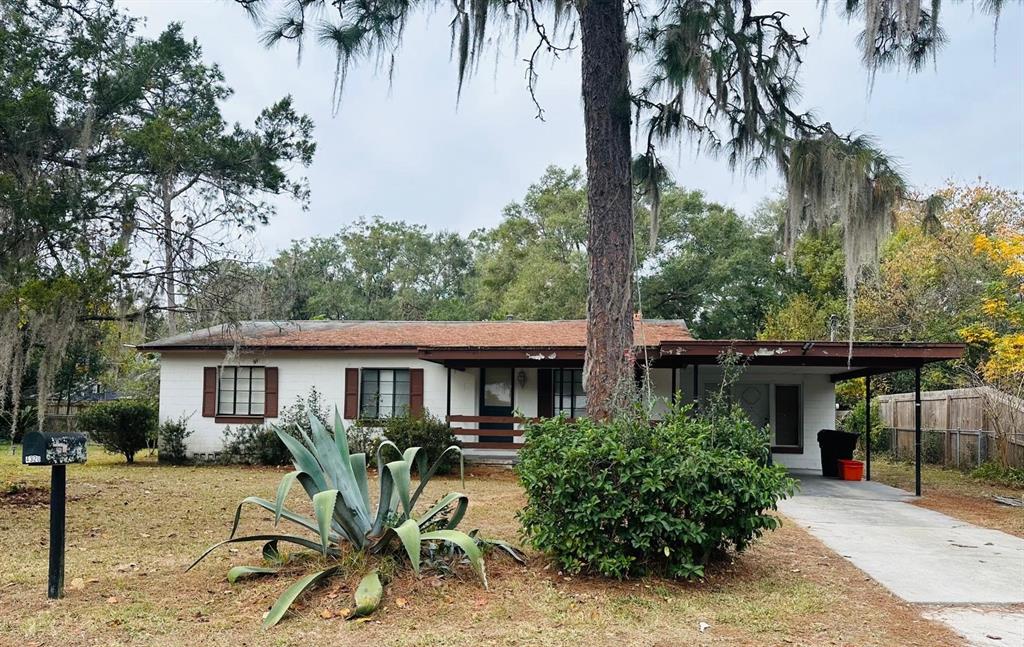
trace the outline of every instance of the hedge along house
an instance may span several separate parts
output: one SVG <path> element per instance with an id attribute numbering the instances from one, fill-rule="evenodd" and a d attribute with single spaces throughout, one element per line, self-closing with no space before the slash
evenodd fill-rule
<path id="1" fill-rule="evenodd" d="M 349 420 L 381 418 L 405 411 L 426 412 L 447 420 L 463 442 L 468 459 L 509 461 L 522 441 L 522 425 L 530 418 L 562 415 L 572 418 L 586 415 L 586 396 L 582 383 L 586 321 L 505 321 L 475 322 L 331 321 L 247 322 L 234 326 L 219 326 L 151 342 L 138 348 L 161 354 L 160 420 L 188 417 L 195 432 L 188 442 L 191 454 L 210 455 L 221 450 L 223 431 L 229 425 L 273 423 L 280 410 L 316 389 Z M 746 364 L 730 394 L 757 425 L 768 425 L 774 460 L 796 469 L 820 470 L 817 431 L 835 427 L 835 382 L 895 370 L 918 369 L 926 363 L 960 358 L 963 345 L 910 343 L 826 342 L 694 340 L 683 321 L 636 320 L 633 331 L 639 373 L 647 366 L 654 418 L 662 416 L 672 402 L 700 402 L 721 386 L 723 371 L 718 362 L 722 352 L 738 353 Z"/>

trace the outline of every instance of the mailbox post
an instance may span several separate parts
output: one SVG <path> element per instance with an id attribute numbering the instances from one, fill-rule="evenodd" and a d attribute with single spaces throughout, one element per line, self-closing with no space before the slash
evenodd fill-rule
<path id="1" fill-rule="evenodd" d="M 23 464 L 31 466 L 51 466 L 50 515 L 50 536 L 48 582 L 47 594 L 50 599 L 57 599 L 63 597 L 64 568 L 65 555 L 66 469 L 67 464 L 82 463 L 86 462 L 86 439 L 83 433 L 54 433 L 28 432 L 23 439 Z"/>

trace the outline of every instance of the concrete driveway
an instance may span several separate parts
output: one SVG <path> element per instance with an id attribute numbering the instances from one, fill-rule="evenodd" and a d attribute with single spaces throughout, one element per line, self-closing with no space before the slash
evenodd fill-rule
<path id="1" fill-rule="evenodd" d="M 924 614 L 949 624 L 973 645 L 1024 645 L 1024 540 L 999 531 L 976 526 L 912 504 L 912 494 L 874 482 L 844 482 L 796 472 L 801 484 L 800 494 L 780 504 L 780 511 L 908 603 L 929 605 Z"/>

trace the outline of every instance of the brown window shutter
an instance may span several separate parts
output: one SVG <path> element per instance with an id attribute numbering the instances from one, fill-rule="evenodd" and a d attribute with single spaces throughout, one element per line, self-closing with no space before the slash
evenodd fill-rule
<path id="1" fill-rule="evenodd" d="M 270 418 L 276 418 L 278 415 L 279 400 L 278 393 L 278 367 L 265 367 L 265 395 L 264 416 Z"/>
<path id="2" fill-rule="evenodd" d="M 345 373 L 345 388 L 344 411 L 344 418 L 348 420 L 353 420 L 359 417 L 359 368 L 346 368 Z"/>
<path id="3" fill-rule="evenodd" d="M 218 371 L 217 367 L 204 367 L 203 372 L 203 382 L 202 417 L 215 417 L 217 405 L 217 387 Z"/>
<path id="4" fill-rule="evenodd" d="M 410 370 L 410 413 L 413 415 L 419 415 L 423 413 L 424 405 L 424 373 L 423 369 L 414 368 Z"/>
<path id="5" fill-rule="evenodd" d="M 537 390 L 538 394 L 537 413 L 538 417 L 553 417 L 554 398 L 552 374 L 552 369 L 538 369 L 537 374 Z"/>

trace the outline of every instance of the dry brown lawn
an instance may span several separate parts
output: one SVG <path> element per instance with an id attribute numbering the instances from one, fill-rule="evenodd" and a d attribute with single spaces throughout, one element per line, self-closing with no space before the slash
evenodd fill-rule
<path id="1" fill-rule="evenodd" d="M 485 591 L 470 575 L 446 580 L 402 574 L 388 586 L 383 609 L 367 622 L 323 618 L 350 604 L 351 591 L 360 574 L 354 570 L 309 596 L 277 628 L 261 631 L 260 617 L 294 577 L 278 576 L 229 586 L 224 577 L 230 565 L 258 563 L 259 544 L 221 550 L 188 574 L 183 570 L 205 547 L 226 536 L 236 503 L 249 494 L 271 498 L 282 471 L 231 467 L 165 467 L 144 459 L 135 467 L 92 447 L 88 465 L 69 467 L 67 598 L 56 602 L 45 599 L 48 469 L 22 467 L 6 448 L 0 448 L 0 611 L 0 645 L 286 645 L 307 644 L 392 645 L 586 645 L 590 647 L 640 645 L 919 645 L 931 647 L 962 644 L 955 636 L 898 599 L 790 522 L 729 564 L 715 568 L 704 582 L 685 584 L 658 579 L 627 582 L 563 576 L 541 556 L 532 552 L 528 567 L 519 567 L 496 555 L 488 556 L 491 589 Z M 485 535 L 515 540 L 518 530 L 515 513 L 523 503 L 522 493 L 509 471 L 472 471 L 465 488 L 472 500 L 464 528 L 479 527 Z M 253 508 L 242 530 L 270 529 L 267 515 Z M 435 483 L 429 496 L 460 487 L 457 478 Z"/>
<path id="2" fill-rule="evenodd" d="M 925 465 L 922 469 L 922 497 L 913 503 L 977 525 L 999 530 L 1024 538 L 1024 508 L 1004 505 L 995 501 L 992 495 L 998 495 L 1019 498 L 1024 495 L 1024 490 L 989 483 L 975 479 L 960 471 Z M 914 488 L 914 466 L 909 463 L 897 463 L 882 459 L 872 461 L 872 479 L 912 492 Z"/>

